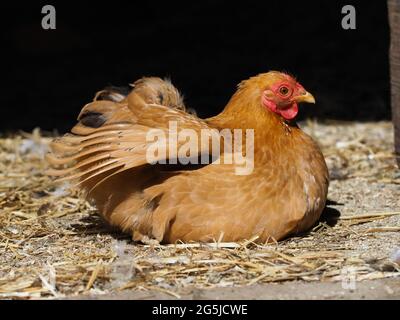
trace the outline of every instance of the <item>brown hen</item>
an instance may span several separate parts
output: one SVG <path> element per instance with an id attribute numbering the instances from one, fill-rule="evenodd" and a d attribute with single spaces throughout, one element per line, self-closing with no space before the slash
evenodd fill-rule
<path id="1" fill-rule="evenodd" d="M 314 98 L 290 76 L 280 72 L 269 72 L 243 81 L 223 111 L 217 116 L 204 120 L 186 112 L 181 96 L 171 83 L 157 78 L 143 78 L 135 83 L 130 93 L 126 95 L 112 88 L 99 92 L 93 101 L 82 109 L 72 133 L 55 140 L 52 144 L 52 153 L 47 156 L 53 168 L 49 174 L 59 176 L 61 180 L 77 180 L 79 186 L 85 190 L 88 198 L 95 204 L 102 217 L 111 224 L 132 235 L 134 240 L 145 241 L 152 239 L 165 243 L 173 243 L 177 241 L 237 241 L 258 236 L 257 242 L 278 240 L 309 229 L 318 220 L 325 205 L 329 181 L 327 167 L 318 145 L 295 124 L 294 119 L 297 114 L 299 102 L 314 102 Z M 224 129 L 232 132 L 236 129 L 243 129 L 241 136 L 231 135 L 234 144 L 239 141 L 250 146 L 246 151 L 240 150 L 243 157 L 250 156 L 251 170 L 244 174 L 237 171 L 237 163 L 226 161 L 235 151 L 223 142 L 230 140 L 220 134 Z M 149 132 L 164 133 L 166 137 L 155 154 L 153 161 L 149 161 L 149 148 L 154 145 L 149 139 Z M 212 140 L 200 141 L 202 130 L 212 130 L 213 137 L 222 138 L 216 142 L 221 146 L 216 158 L 211 151 Z M 176 160 L 176 152 L 171 148 L 189 147 L 196 152 L 184 154 L 193 161 L 188 164 Z M 188 129 L 197 134 L 195 139 L 183 140 L 173 138 L 174 131 L 170 125 L 175 122 L 178 133 Z M 254 129 L 254 139 L 250 139 L 244 133 L 246 129 Z M 200 158 L 215 161 L 211 164 L 200 162 Z"/>

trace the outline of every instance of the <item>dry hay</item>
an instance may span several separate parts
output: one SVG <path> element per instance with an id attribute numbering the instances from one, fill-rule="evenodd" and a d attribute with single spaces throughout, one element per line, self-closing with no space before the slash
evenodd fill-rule
<path id="1" fill-rule="evenodd" d="M 333 123 L 321 124 L 310 121 L 304 125 L 306 130 L 321 143 L 332 177 L 329 199 L 334 200 L 319 224 L 309 233 L 278 243 L 258 245 L 251 239 L 242 243 L 180 244 L 166 246 L 133 244 L 129 237 L 107 227 L 98 217 L 92 207 L 66 186 L 57 186 L 42 173 L 46 167 L 43 157 L 50 139 L 42 137 L 39 131 L 0 139 L 0 298 L 59 298 L 87 294 L 104 294 L 126 289 L 163 291 L 177 298 L 181 289 L 188 287 L 205 288 L 224 287 L 293 280 L 314 281 L 344 281 L 350 272 L 358 281 L 400 276 L 400 266 L 393 261 L 400 258 L 399 250 L 390 260 L 390 252 L 399 248 L 400 175 L 396 167 L 393 153 L 392 128 L 390 123 L 348 124 Z M 341 217 L 335 216 L 335 209 L 340 211 Z"/>

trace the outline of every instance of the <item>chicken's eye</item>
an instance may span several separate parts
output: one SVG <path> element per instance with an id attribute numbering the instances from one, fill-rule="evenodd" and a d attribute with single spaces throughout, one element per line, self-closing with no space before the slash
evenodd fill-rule
<path id="1" fill-rule="evenodd" d="M 283 96 L 287 96 L 289 94 L 290 90 L 287 86 L 281 86 L 279 89 L 279 93 Z"/>

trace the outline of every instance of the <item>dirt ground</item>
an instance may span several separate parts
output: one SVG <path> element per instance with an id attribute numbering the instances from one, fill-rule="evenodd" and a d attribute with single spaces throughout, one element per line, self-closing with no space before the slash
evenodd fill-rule
<path id="1" fill-rule="evenodd" d="M 308 283 L 301 281 L 293 281 L 285 283 L 276 283 L 239 287 L 208 289 L 209 290 L 193 288 L 182 290 L 180 299 L 189 300 L 282 300 L 361 300 L 366 299 L 371 300 L 396 300 L 400 299 L 400 278 L 389 278 L 391 279 L 373 280 L 368 280 L 360 282 L 352 289 L 344 289 L 340 282 L 334 282 Z M 170 300 L 176 298 L 169 294 L 156 291 L 151 291 L 141 292 L 128 290 L 120 293 L 113 293 L 105 295 L 85 295 L 72 298 L 72 299 L 111 300 Z"/>
<path id="2" fill-rule="evenodd" d="M 396 167 L 393 149 L 393 131 L 390 122 L 369 123 L 309 122 L 300 125 L 320 143 L 330 170 L 331 178 L 327 207 L 319 223 L 308 233 L 274 244 L 256 245 L 253 238 L 239 244 L 232 243 L 157 245 L 141 245 L 132 242 L 129 237 L 107 227 L 96 214 L 95 210 L 68 186 L 55 185 L 44 173 L 46 164 L 43 158 L 49 139 L 41 136 L 39 132 L 0 138 L 0 299 L 106 299 L 152 299 L 156 298 L 217 299 L 400 299 L 400 170 Z"/>

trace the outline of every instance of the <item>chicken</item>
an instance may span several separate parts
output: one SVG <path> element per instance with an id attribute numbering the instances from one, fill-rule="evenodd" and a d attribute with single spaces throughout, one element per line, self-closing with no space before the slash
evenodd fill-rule
<path id="1" fill-rule="evenodd" d="M 72 133 L 57 139 L 51 145 L 52 152 L 47 158 L 52 167 L 49 173 L 61 180 L 75 180 L 108 223 L 131 235 L 135 241 L 157 241 L 163 243 L 187 242 L 191 241 L 208 242 L 219 240 L 233 242 L 257 237 L 257 242 L 278 241 L 287 237 L 307 230 L 315 224 L 325 207 L 329 178 L 324 158 L 317 144 L 297 126 L 294 120 L 298 112 L 298 102 L 315 103 L 314 98 L 292 77 L 284 73 L 272 71 L 251 78 L 240 83 L 237 91 L 220 114 L 208 119 L 201 119 L 187 112 L 180 94 L 170 82 L 155 78 L 144 78 L 134 83 L 130 94 L 112 88 L 99 92 L 93 101 L 82 109 Z M 238 171 L 238 164 L 231 160 L 238 154 L 248 159 L 248 170 Z M 155 139 L 149 139 L 150 133 L 156 134 L 162 141 L 150 162 L 149 149 L 154 147 Z M 175 139 L 174 133 L 180 134 L 186 130 L 196 134 L 194 139 Z M 178 161 L 173 147 L 185 149 L 186 163 Z M 203 131 L 211 132 L 211 138 L 205 142 L 199 138 Z M 230 148 L 226 141 L 236 145 L 241 142 L 247 150 Z M 218 145 L 216 157 L 212 144 L 216 136 Z M 224 130 L 229 133 L 240 130 L 238 135 L 221 135 Z"/>

